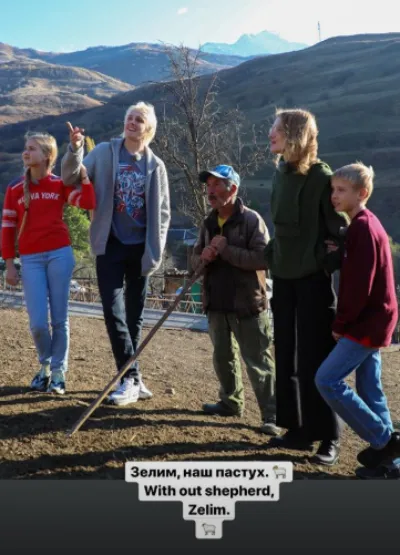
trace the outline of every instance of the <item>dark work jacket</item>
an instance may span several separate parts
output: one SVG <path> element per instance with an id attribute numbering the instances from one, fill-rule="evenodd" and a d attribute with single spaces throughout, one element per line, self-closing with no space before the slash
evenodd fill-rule
<path id="1" fill-rule="evenodd" d="M 222 233 L 227 239 L 227 246 L 216 260 L 207 265 L 204 275 L 203 286 L 203 304 L 205 312 L 212 311 L 235 313 L 239 318 L 252 316 L 267 309 L 266 278 L 264 251 L 269 239 L 269 233 L 264 221 L 258 213 L 244 206 L 242 200 L 237 198 L 234 213 L 224 224 Z M 209 245 L 213 237 L 221 233 L 218 223 L 218 214 L 214 209 L 202 224 L 192 259 L 192 265 L 195 270 L 200 264 L 200 256 L 204 248 Z"/>

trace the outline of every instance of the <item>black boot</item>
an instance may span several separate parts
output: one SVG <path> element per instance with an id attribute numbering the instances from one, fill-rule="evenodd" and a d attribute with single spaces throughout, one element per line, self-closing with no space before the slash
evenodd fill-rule
<path id="1" fill-rule="evenodd" d="M 313 442 L 306 438 L 300 431 L 296 429 L 297 430 L 289 430 L 283 435 L 279 437 L 275 437 L 270 440 L 269 445 L 279 448 L 286 449 L 300 450 L 305 451 L 309 451 L 313 450 Z"/>
<path id="2" fill-rule="evenodd" d="M 215 403 L 207 403 L 203 404 L 203 411 L 208 414 L 229 417 L 237 416 L 240 417 L 244 413 L 239 409 L 235 410 L 221 401 Z"/>
<path id="3" fill-rule="evenodd" d="M 337 440 L 323 440 L 321 443 L 319 448 L 314 456 L 309 461 L 316 464 L 321 464 L 327 466 L 332 466 L 338 461 L 340 450 L 340 442 Z"/>
<path id="4" fill-rule="evenodd" d="M 393 432 L 389 441 L 386 446 L 382 449 L 375 449 L 371 447 L 367 448 L 362 451 L 357 455 L 357 459 L 359 463 L 367 468 L 373 469 L 379 467 L 383 463 L 388 460 L 390 460 L 400 456 L 400 432 Z"/>

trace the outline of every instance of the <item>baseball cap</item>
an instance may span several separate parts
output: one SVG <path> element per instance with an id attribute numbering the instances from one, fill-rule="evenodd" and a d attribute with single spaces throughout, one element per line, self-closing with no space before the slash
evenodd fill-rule
<path id="1" fill-rule="evenodd" d="M 226 165 L 219 165 L 211 170 L 203 171 L 199 173 L 199 178 L 202 183 L 205 183 L 207 179 L 210 175 L 223 179 L 227 179 L 233 182 L 238 188 L 240 185 L 240 177 L 237 172 L 235 172 L 232 166 Z"/>

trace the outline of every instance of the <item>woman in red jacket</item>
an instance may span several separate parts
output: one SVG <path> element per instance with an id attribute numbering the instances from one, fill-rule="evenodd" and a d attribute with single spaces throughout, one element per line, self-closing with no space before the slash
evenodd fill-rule
<path id="1" fill-rule="evenodd" d="M 30 322 L 30 327 L 41 367 L 39 371 L 32 380 L 31 389 L 38 391 L 47 391 L 61 394 L 65 394 L 65 376 L 68 365 L 69 337 L 68 305 L 70 282 L 75 262 L 68 229 L 63 219 L 63 211 L 65 203 L 88 210 L 95 208 L 95 196 L 93 187 L 88 178 L 85 167 L 81 167 L 81 187 L 65 187 L 60 178 L 51 173 L 57 158 L 57 145 L 54 137 L 46 133 L 34 133 L 25 135 L 26 143 L 22 157 L 25 169 L 25 175 L 17 179 L 8 186 L 3 209 L 2 228 L 2 255 L 6 263 L 6 282 L 11 285 L 16 285 L 18 281 L 18 274 L 14 264 L 16 235 L 18 231 L 18 249 L 20 254 L 24 295 Z M 52 331 L 50 332 L 48 318 L 48 302 L 50 306 L 51 324 Z"/>

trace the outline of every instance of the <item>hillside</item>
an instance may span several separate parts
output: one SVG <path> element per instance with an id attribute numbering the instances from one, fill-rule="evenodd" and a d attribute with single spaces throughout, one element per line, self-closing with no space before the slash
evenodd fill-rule
<path id="1" fill-rule="evenodd" d="M 133 86 L 105 75 L 85 69 L 58 65 L 16 54 L 13 50 L 0 45 L 0 125 L 10 124 L 49 115 L 56 115 L 77 110 L 88 109 L 101 105 L 114 95 L 133 89 Z"/>
<path id="2" fill-rule="evenodd" d="M 104 74 L 133 85 L 138 85 L 149 82 L 157 82 L 167 79 L 168 60 L 162 44 L 133 43 L 114 47 L 102 46 L 92 47 L 85 50 L 68 53 L 43 52 L 32 49 L 19 49 L 3 44 L 4 49 L 16 56 L 22 56 L 64 66 L 74 66 L 84 68 Z M 236 55 L 226 55 L 219 53 L 203 53 L 198 61 L 198 69 L 200 74 L 213 73 L 222 69 L 236 66 L 247 59 Z M 2 46 L 0 42 L 0 53 Z"/>
<path id="3" fill-rule="evenodd" d="M 371 201 L 371 208 L 376 210 L 391 235 L 400 241 L 400 100 L 400 34 L 364 35 L 331 39 L 300 51 L 253 59 L 233 68 L 220 71 L 219 100 L 226 107 L 239 106 L 252 123 L 272 122 L 275 106 L 307 107 L 317 115 L 320 130 L 320 156 L 334 167 L 359 159 L 374 166 L 376 173 L 376 190 Z M 114 97 L 105 105 L 68 116 L 74 123 L 83 127 L 98 142 L 120 132 L 124 111 L 129 104 L 140 99 L 151 101 L 160 109 L 163 105 L 159 84 L 134 90 Z M 20 150 L 24 125 L 0 127 L 0 152 L 9 159 L 1 164 L 2 173 L 10 175 L 12 167 L 11 157 Z M 266 166 L 255 177 L 248 192 L 250 198 L 256 198 L 264 215 L 268 210 L 268 184 L 274 167 Z M 65 117 L 30 122 L 30 127 L 45 127 L 56 134 L 60 141 L 66 141 Z M 205 87 L 210 77 L 204 76 L 201 81 Z M 0 174 L 0 182 L 4 184 L 4 179 Z"/>

